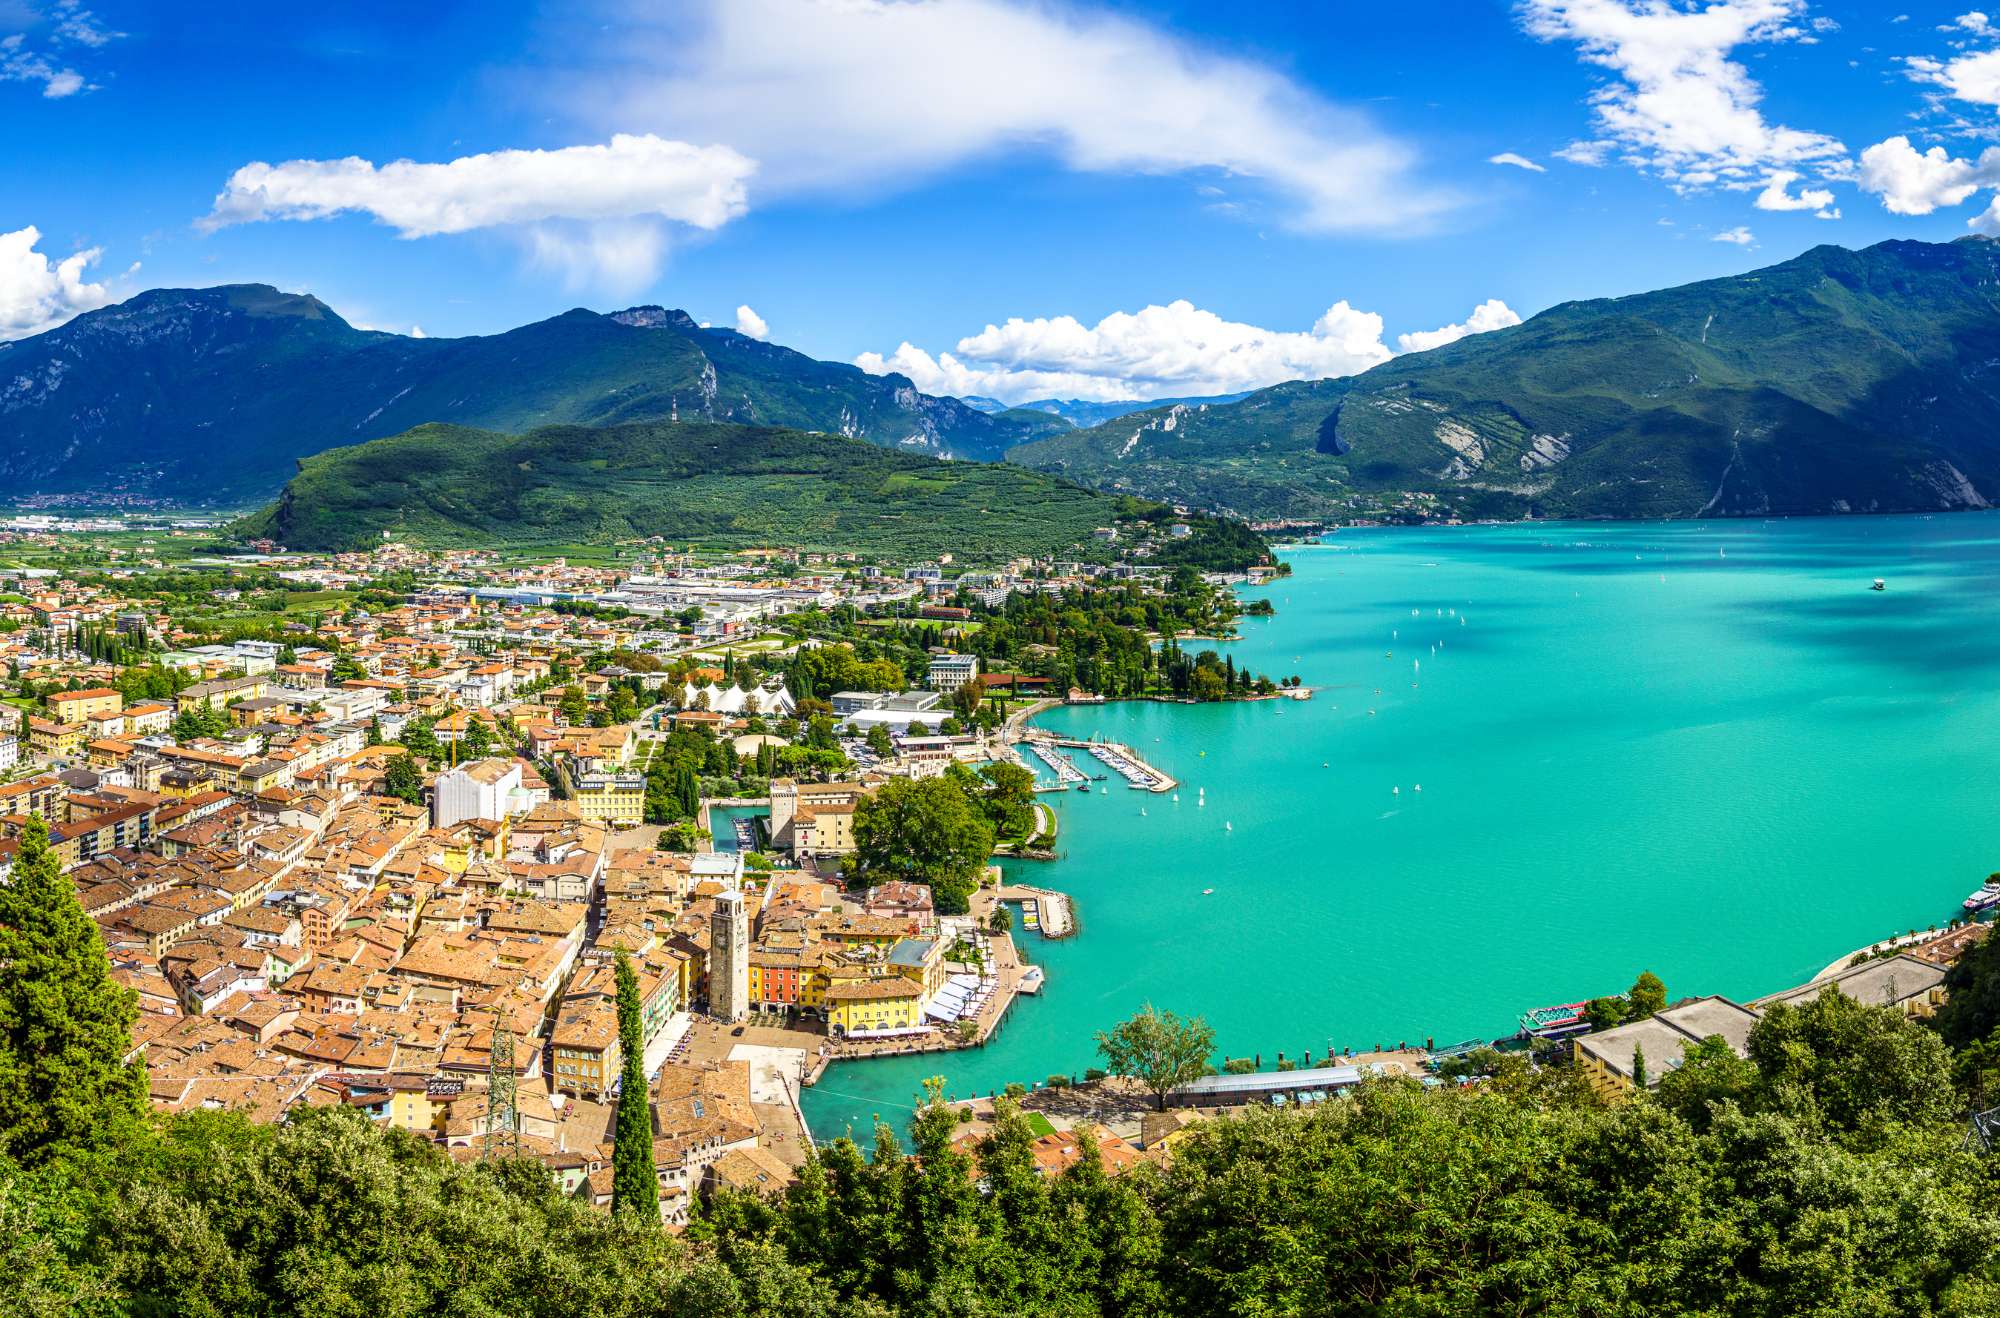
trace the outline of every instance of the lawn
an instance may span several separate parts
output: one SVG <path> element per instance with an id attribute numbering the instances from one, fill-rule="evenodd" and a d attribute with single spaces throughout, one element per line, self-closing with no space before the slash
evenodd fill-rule
<path id="1" fill-rule="evenodd" d="M 1033 1134 L 1037 1137 L 1056 1134 L 1056 1130 L 1049 1118 L 1041 1112 L 1029 1111 L 1023 1114 L 1027 1124 Z"/>

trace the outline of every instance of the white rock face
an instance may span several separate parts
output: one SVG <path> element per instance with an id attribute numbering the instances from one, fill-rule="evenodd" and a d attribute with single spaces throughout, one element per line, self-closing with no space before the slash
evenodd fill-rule
<path id="1" fill-rule="evenodd" d="M 1533 437 L 1529 451 L 1520 457 L 1520 466 L 1524 472 L 1550 467 L 1566 459 L 1571 451 L 1568 435 L 1556 436 L 1538 434 Z"/>
<path id="2" fill-rule="evenodd" d="M 1462 423 L 1447 419 L 1436 426 L 1434 432 L 1435 437 L 1454 452 L 1455 456 L 1445 469 L 1445 475 L 1455 479 L 1464 479 L 1483 465 L 1488 453 L 1483 440 L 1477 433 Z"/>

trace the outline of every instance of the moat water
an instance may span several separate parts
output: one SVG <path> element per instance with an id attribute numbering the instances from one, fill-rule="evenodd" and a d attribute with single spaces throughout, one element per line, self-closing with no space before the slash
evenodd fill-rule
<path id="1" fill-rule="evenodd" d="M 1066 943 L 1015 934 L 1048 981 L 982 1050 L 837 1065 L 804 1098 L 814 1136 L 867 1135 L 877 1115 L 902 1128 L 924 1076 L 942 1075 L 958 1097 L 1092 1066 L 1095 1035 L 1146 1003 L 1208 1018 L 1223 1054 L 1321 1058 L 1329 1048 L 1499 1036 L 1529 1007 L 1623 990 L 1641 969 L 1660 974 L 1671 993 L 1750 997 L 1806 980 L 1847 949 L 1948 919 L 2000 857 L 2000 514 L 1670 525 L 1547 524 L 1429 530 L 1359 530 L 1286 552 L 1294 575 L 1247 593 L 1271 597 L 1277 616 L 1245 619 L 1228 652 L 1253 671 L 1304 677 L 1316 699 L 1205 706 L 1129 703 L 1051 710 L 1042 727 L 1128 742 L 1182 782 L 1177 801 L 1110 782 L 1044 797 L 1061 815 L 1060 861 L 1011 868 L 1076 896 L 1083 931 Z"/>

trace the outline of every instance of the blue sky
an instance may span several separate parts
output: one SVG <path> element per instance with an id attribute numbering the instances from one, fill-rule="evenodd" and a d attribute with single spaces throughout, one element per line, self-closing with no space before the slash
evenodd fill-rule
<path id="1" fill-rule="evenodd" d="M 568 309 L 658 302 L 752 330 L 825 358 L 904 369 L 931 391 L 1105 397 L 1209 392 L 1348 370 L 1574 298 L 1624 293 L 1752 268 L 1820 244 L 1954 238 L 1984 225 L 2000 179 L 2000 28 L 1969 8 L 1771 0 L 1448 0 L 1444 3 L 1017 3 L 1013 0 L 708 0 L 321 6 L 0 0 L 0 337 L 16 337 L 146 287 L 256 281 L 316 293 L 357 324 L 436 335 L 492 332 Z"/>

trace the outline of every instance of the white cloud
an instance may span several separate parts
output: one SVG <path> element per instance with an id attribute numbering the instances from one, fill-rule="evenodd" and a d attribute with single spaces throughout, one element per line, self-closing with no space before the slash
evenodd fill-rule
<path id="1" fill-rule="evenodd" d="M 766 340 L 769 336 L 769 324 L 745 303 L 736 309 L 735 329 L 740 333 L 757 340 Z"/>
<path id="2" fill-rule="evenodd" d="M 1448 325 L 1435 330 L 1404 333 L 1398 336 L 1398 345 L 1403 352 L 1420 352 L 1443 346 L 1468 336 L 1521 324 L 1521 317 L 1499 299 L 1490 299 L 1478 305 L 1463 323 Z"/>
<path id="3" fill-rule="evenodd" d="M 643 286 L 657 276 L 668 248 L 664 222 L 713 231 L 745 211 L 745 184 L 756 164 L 728 146 L 697 146 L 654 136 L 618 134 L 607 143 L 548 150 L 502 150 L 433 164 L 402 160 L 379 166 L 361 158 L 250 163 L 234 172 L 199 227 L 211 231 L 233 224 L 272 220 L 317 220 L 351 212 L 370 214 L 406 239 L 497 227 L 518 230 L 536 264 L 561 271 L 570 283 L 622 288 Z"/>
<path id="4" fill-rule="evenodd" d="M 1937 31 L 1945 32 L 1963 31 L 1979 37 L 2000 35 L 2000 31 L 1993 26 L 1988 15 L 1980 11 L 1972 11 L 1957 17 L 1952 23 L 1939 25 Z"/>
<path id="5" fill-rule="evenodd" d="M 113 297 L 105 284 L 85 282 L 83 273 L 100 259 L 101 248 L 84 249 L 53 263 L 36 248 L 42 236 L 36 227 L 30 226 L 10 233 L 0 233 L 0 341 L 23 337 L 53 328 L 79 313 L 109 304 Z"/>
<path id="6" fill-rule="evenodd" d="M 868 198 L 973 160 L 1024 151 L 1049 153 L 1070 169 L 1103 173 L 1220 175 L 1269 205 L 1254 208 L 1300 230 L 1409 233 L 1457 203 L 1458 197 L 1415 179 L 1416 154 L 1356 110 L 1340 106 L 1264 63 L 1223 54 L 1132 17 L 1100 9 L 1020 0 L 696 0 L 677 6 L 613 0 L 615 14 L 594 64 L 554 87 L 565 111 L 581 113 L 603 128 L 637 125 L 730 144 L 759 160 L 758 196 L 829 191 Z"/>
<path id="7" fill-rule="evenodd" d="M 31 47 L 26 31 L 18 31 L 0 35 L 0 82 L 40 83 L 44 99 L 65 99 L 94 86 L 58 55 Z M 0 10 L 0 21 L 15 21 L 39 29 L 46 26 L 52 46 L 98 48 L 125 34 L 106 29 L 91 11 L 83 8 L 79 0 L 56 0 L 42 9 L 30 4 L 13 13 Z"/>
<path id="8" fill-rule="evenodd" d="M 1769 175 L 1753 203 L 1757 209 L 1776 212 L 1813 211 L 1820 218 L 1839 219 L 1839 211 L 1834 205 L 1834 194 L 1826 188 L 1803 187 L 1795 195 L 1788 189 L 1803 176 L 1795 170 L 1777 170 Z"/>
<path id="9" fill-rule="evenodd" d="M 1941 207 L 1957 206 L 1981 188 L 2000 186 L 2000 147 L 1988 148 L 1975 162 L 1953 157 L 1940 145 L 1919 154 L 1906 136 L 1898 135 L 1862 150 L 1858 180 L 1862 189 L 1881 196 L 1885 209 L 1900 215 L 1926 215 Z"/>
<path id="10" fill-rule="evenodd" d="M 1904 60 L 1906 73 L 1912 80 L 1944 88 L 1952 97 L 1969 103 L 1990 106 L 2000 106 L 2000 50 L 1988 50 L 1944 60 L 1928 57 L 1909 57 Z"/>
<path id="11" fill-rule="evenodd" d="M 1502 152 L 1488 158 L 1488 163 L 1496 165 L 1510 166 L 1537 173 L 1546 173 L 1546 167 L 1526 157 L 1514 152 Z"/>
<path id="12" fill-rule="evenodd" d="M 380 166 L 356 157 L 248 164 L 233 173 L 203 224 L 208 229 L 255 221 L 324 219 L 346 212 L 365 212 L 410 238 L 548 220 L 616 220 L 648 215 L 704 229 L 717 228 L 745 211 L 744 184 L 756 165 L 727 146 L 701 147 L 651 136 L 619 134 L 608 143 L 549 150 L 506 150 L 464 157 L 440 165 L 401 160 Z"/>
<path id="13" fill-rule="evenodd" d="M 1600 139 L 1574 145 L 1563 158 L 1596 165 L 1615 149 L 1627 163 L 1655 172 L 1686 191 L 1743 178 L 1759 170 L 1840 157 L 1846 150 L 1834 137 L 1768 122 L 1758 108 L 1763 90 L 1730 55 L 1739 46 L 1803 40 L 1809 33 L 1792 21 L 1803 14 L 1806 0 L 1712 0 L 1689 8 L 1662 0 L 1522 0 L 1520 10 L 1525 30 L 1544 41 L 1574 41 L 1584 60 L 1616 75 L 1591 96 Z"/>
<path id="14" fill-rule="evenodd" d="M 0 37 L 0 82 L 42 83 L 42 96 L 49 99 L 60 99 L 73 95 L 85 87 L 85 81 L 80 74 L 27 47 L 24 35 L 19 33 Z"/>
<path id="15" fill-rule="evenodd" d="M 1275 331 L 1229 320 L 1181 300 L 1131 313 L 1112 313 L 1089 327 L 1070 316 L 1010 320 L 959 340 L 953 352 L 930 353 L 905 341 L 892 354 L 862 353 L 854 362 L 869 373 L 900 372 L 927 393 L 988 396 L 1015 403 L 1048 396 L 1105 401 L 1240 392 L 1295 379 L 1351 375 L 1391 359 L 1381 316 L 1337 301 L 1306 331 Z M 1465 324 L 1401 337 L 1406 351 L 1416 340 L 1427 346 L 1515 323 L 1520 319 L 1500 301 L 1490 301 L 1476 308 Z"/>
<path id="16" fill-rule="evenodd" d="M 1711 241 L 1742 246 L 1754 245 L 1755 239 L 1748 227 L 1738 226 L 1731 229 L 1719 232 L 1711 236 Z"/>

